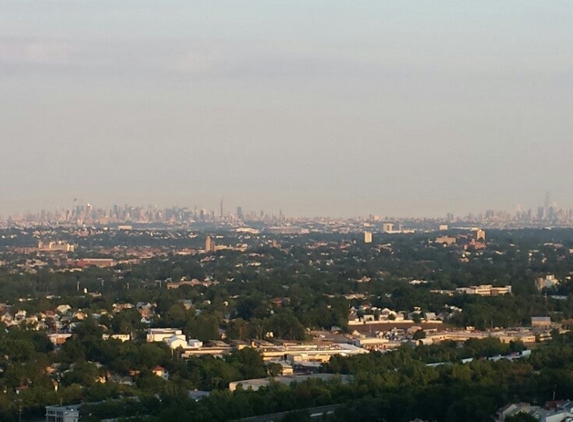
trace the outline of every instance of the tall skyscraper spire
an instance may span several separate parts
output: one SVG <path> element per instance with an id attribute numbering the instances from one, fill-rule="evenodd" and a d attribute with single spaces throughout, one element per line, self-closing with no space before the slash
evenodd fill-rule
<path id="1" fill-rule="evenodd" d="M 546 191 L 545 195 L 544 208 L 544 220 L 547 220 L 549 217 L 551 205 L 551 195 L 550 191 Z"/>
<path id="2" fill-rule="evenodd" d="M 545 196 L 545 200 L 544 205 L 547 210 L 551 205 L 551 195 L 550 191 L 546 191 Z"/>

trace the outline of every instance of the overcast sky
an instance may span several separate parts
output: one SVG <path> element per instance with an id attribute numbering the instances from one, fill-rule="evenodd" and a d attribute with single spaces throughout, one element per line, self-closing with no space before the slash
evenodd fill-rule
<path id="1" fill-rule="evenodd" d="M 289 215 L 388 215 L 429 216 L 483 211 L 488 208 L 515 211 L 517 203 L 525 207 L 541 205 L 547 189 L 557 204 L 573 208 L 573 8 L 570 1 L 379 1 L 294 0 L 226 1 L 116 0 L 80 1 L 0 1 L 0 214 L 71 206 L 74 197 L 99 206 L 115 204 L 216 207 L 222 195 L 230 208 L 282 210 Z"/>

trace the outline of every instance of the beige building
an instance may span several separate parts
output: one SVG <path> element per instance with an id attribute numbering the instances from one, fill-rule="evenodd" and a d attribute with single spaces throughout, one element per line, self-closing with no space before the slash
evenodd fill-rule
<path id="1" fill-rule="evenodd" d="M 457 240 L 455 237 L 447 236 L 441 236 L 436 238 L 434 243 L 441 244 L 448 246 L 455 244 Z"/>
<path id="2" fill-rule="evenodd" d="M 216 248 L 216 246 L 214 240 L 210 237 L 212 236 L 208 236 L 206 237 L 205 246 L 205 251 L 206 253 L 215 252 Z"/>
<path id="3" fill-rule="evenodd" d="M 382 226 L 382 231 L 385 233 L 390 233 L 394 231 L 394 224 L 392 223 L 384 223 Z"/>
<path id="4" fill-rule="evenodd" d="M 536 286 L 539 291 L 540 291 L 544 288 L 551 288 L 556 286 L 560 284 L 560 282 L 554 275 L 550 274 L 543 278 L 538 278 L 536 281 Z"/>
<path id="5" fill-rule="evenodd" d="M 38 251 L 46 253 L 55 252 L 74 252 L 74 245 L 69 244 L 68 242 L 62 241 L 53 241 L 45 243 L 40 241 L 38 244 Z"/>
<path id="6" fill-rule="evenodd" d="M 540 317 L 533 317 L 531 318 L 531 322 L 532 328 L 537 329 L 550 329 L 551 327 L 551 321 L 550 317 L 546 316 L 542 316 Z"/>
<path id="7" fill-rule="evenodd" d="M 510 294 L 512 293 L 512 289 L 510 285 L 498 287 L 495 287 L 491 285 L 478 285 L 480 286 L 461 287 L 456 289 L 456 293 L 461 293 L 474 295 L 485 296 L 493 296 Z"/>
<path id="8" fill-rule="evenodd" d="M 372 237 L 372 232 L 366 231 L 364 233 L 364 243 L 368 244 L 371 243 L 372 243 L 373 235 Z"/>
<path id="9" fill-rule="evenodd" d="M 165 341 L 173 336 L 183 335 L 182 330 L 178 329 L 170 328 L 150 328 L 147 333 L 146 340 L 148 342 L 158 342 Z"/>

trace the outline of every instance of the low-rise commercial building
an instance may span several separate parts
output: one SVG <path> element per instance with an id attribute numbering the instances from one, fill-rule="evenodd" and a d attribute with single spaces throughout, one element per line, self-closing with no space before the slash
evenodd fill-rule
<path id="1" fill-rule="evenodd" d="M 78 422 L 80 415 L 79 408 L 80 410 L 80 405 L 71 405 L 67 406 L 46 406 L 46 410 L 45 419 L 46 422 Z"/>

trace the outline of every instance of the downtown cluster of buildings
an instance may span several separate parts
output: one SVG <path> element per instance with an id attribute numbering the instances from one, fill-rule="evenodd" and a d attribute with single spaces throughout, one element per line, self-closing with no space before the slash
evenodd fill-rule
<path id="1" fill-rule="evenodd" d="M 127 205 L 122 206 L 114 205 L 111 209 L 95 208 L 90 203 L 80 204 L 75 203 L 72 209 L 59 209 L 52 211 L 43 210 L 37 213 L 28 212 L 23 214 L 11 215 L 5 218 L 0 217 L 0 221 L 6 226 L 27 224 L 32 225 L 106 225 L 141 224 L 184 225 L 198 223 L 238 223 L 243 221 L 262 222 L 270 223 L 282 221 L 286 219 L 280 210 L 278 214 L 269 214 L 264 211 L 254 211 L 244 212 L 241 207 L 237 207 L 234 213 L 225 212 L 222 201 L 218 211 L 195 207 L 191 209 L 187 207 L 169 207 L 163 208 L 155 206 L 144 207 Z"/>
<path id="2" fill-rule="evenodd" d="M 0 217 L 0 228 L 27 225 L 87 225 L 110 226 L 127 224 L 187 226 L 197 224 L 216 224 L 238 226 L 245 222 L 257 223 L 265 225 L 292 226 L 302 225 L 310 228 L 316 223 L 328 225 L 343 221 L 347 224 L 371 223 L 381 227 L 382 233 L 397 233 L 414 229 L 434 229 L 441 224 L 448 224 L 456 226 L 478 225 L 484 227 L 537 227 L 558 226 L 573 227 L 573 210 L 557 206 L 547 192 L 543 205 L 536 208 L 523 209 L 519 205 L 515 212 L 488 210 L 481 213 L 455 217 L 451 212 L 443 218 L 396 218 L 373 215 L 355 218 L 295 218 L 285 216 L 281 210 L 277 213 L 269 213 L 262 210 L 254 210 L 244 211 L 240 205 L 230 212 L 226 207 L 222 199 L 217 209 L 178 207 L 115 205 L 108 209 L 95 207 L 90 203 L 82 203 L 74 199 L 73 206 L 67 209 L 45 210 L 38 212 L 29 212 Z"/>

